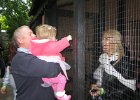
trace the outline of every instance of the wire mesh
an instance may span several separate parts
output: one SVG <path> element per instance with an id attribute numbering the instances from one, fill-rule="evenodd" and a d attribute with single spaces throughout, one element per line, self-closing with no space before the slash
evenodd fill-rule
<path id="1" fill-rule="evenodd" d="M 122 36 L 122 44 L 125 49 L 125 54 L 127 53 L 123 59 L 122 63 L 118 63 L 117 68 L 114 69 L 119 72 L 119 75 L 124 75 L 124 72 L 126 76 L 119 76 L 117 77 L 114 75 L 105 76 L 109 79 L 107 80 L 106 78 L 106 84 L 102 84 L 102 86 L 105 85 L 110 92 L 108 92 L 109 94 L 105 97 L 101 97 L 105 100 L 138 100 L 140 96 L 140 77 L 140 64 L 139 66 L 140 58 L 140 54 L 139 52 L 140 48 L 139 43 L 140 43 L 139 39 L 140 35 L 139 36 L 140 26 L 140 15 L 139 10 L 140 12 L 140 6 L 139 8 L 140 1 L 138 0 L 87 0 L 85 5 L 86 13 L 88 13 L 88 17 L 86 17 L 86 62 L 85 66 L 86 70 L 86 81 L 85 90 L 87 94 L 86 95 L 86 100 L 92 99 L 88 92 L 91 84 L 95 82 L 94 81 L 93 74 L 100 64 L 99 61 L 99 57 L 103 52 L 102 43 L 102 39 L 103 31 L 110 29 L 116 30 L 120 32 Z M 109 84 L 108 85 L 109 81 L 114 77 L 123 81 L 120 86 L 120 81 L 113 81 Z M 136 90 L 129 89 L 125 89 L 131 85 L 133 84 L 136 88 Z M 136 85 L 129 81 L 125 81 L 128 79 L 129 80 L 136 80 Z M 125 83 L 129 85 L 128 86 L 124 85 Z M 126 80 L 123 80 L 124 77 Z M 110 95 L 113 94 L 112 96 Z M 107 90 L 106 93 L 107 94 Z"/>
<path id="2" fill-rule="evenodd" d="M 140 30 L 140 12 L 139 14 L 140 8 L 140 1 L 138 0 L 85 0 L 85 54 L 85 89 L 84 87 L 85 93 L 85 100 L 89 100 L 93 98 L 89 95 L 90 86 L 91 84 L 96 82 L 94 79 L 93 74 L 100 64 L 99 59 L 100 55 L 103 54 L 103 48 L 102 46 L 103 32 L 109 29 L 111 29 L 116 30 L 120 32 L 122 37 L 122 44 L 124 48 L 125 54 L 125 55 L 121 60 L 121 62 L 116 63 L 116 65 L 111 64 L 115 69 L 117 71 L 117 75 L 113 75 L 103 76 L 106 77 L 106 83 L 101 85 L 104 87 L 108 87 L 106 89 L 110 91 L 105 91 L 106 95 L 108 92 L 108 95 L 101 97 L 105 100 L 139 100 L 140 96 L 140 43 L 139 36 Z M 65 2 L 63 6 L 59 6 L 57 10 L 57 20 L 58 38 L 61 38 L 68 35 L 69 34 L 73 35 L 74 33 L 74 21 L 75 21 L 73 17 L 74 10 L 73 9 L 73 3 L 68 3 L 67 5 Z M 72 49 L 71 47 L 67 49 L 63 52 L 63 54 L 66 58 L 66 62 L 73 66 Z M 67 86 L 67 90 L 72 94 L 73 89 L 72 88 L 72 84 L 73 75 L 71 74 L 76 74 L 78 73 L 73 73 L 71 69 L 69 72 L 68 70 L 68 76 L 72 78 L 71 79 L 68 84 Z M 108 81 L 115 78 L 117 80 L 108 84 Z M 136 84 L 132 84 L 132 82 L 127 80 L 136 80 Z M 136 89 L 132 89 L 128 87 L 132 86 L 136 87 Z M 113 46 L 109 48 L 113 48 L 116 46 Z M 113 71 L 110 68 L 109 71 Z"/>

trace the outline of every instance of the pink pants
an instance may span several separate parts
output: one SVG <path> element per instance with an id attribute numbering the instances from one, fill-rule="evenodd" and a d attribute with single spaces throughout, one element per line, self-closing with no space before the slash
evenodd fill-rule
<path id="1" fill-rule="evenodd" d="M 66 77 L 60 73 L 57 77 L 51 78 L 42 78 L 42 80 L 46 83 L 52 83 L 52 87 L 54 91 L 55 92 L 59 92 L 57 91 L 62 92 L 65 90 L 66 81 Z"/>

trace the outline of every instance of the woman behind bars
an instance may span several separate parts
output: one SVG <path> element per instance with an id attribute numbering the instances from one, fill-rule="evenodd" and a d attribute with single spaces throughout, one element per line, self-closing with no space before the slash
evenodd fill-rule
<path id="1" fill-rule="evenodd" d="M 135 83 L 136 85 L 136 81 L 134 78 L 134 72 L 131 67 L 129 63 L 129 57 L 127 52 L 124 51 L 126 50 L 122 45 L 121 39 L 121 35 L 118 31 L 114 30 L 108 30 L 103 33 L 102 42 L 103 52 L 100 56 L 99 58 L 100 66 L 97 68 L 93 74 L 93 76 L 96 81 L 96 83 L 91 85 L 91 88 L 90 93 L 93 98 L 99 100 L 99 99 L 108 100 L 135 100 L 134 95 L 134 91 L 136 90 Z"/>

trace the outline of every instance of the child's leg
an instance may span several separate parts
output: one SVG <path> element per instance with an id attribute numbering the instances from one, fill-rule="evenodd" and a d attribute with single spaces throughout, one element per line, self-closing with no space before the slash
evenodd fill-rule
<path id="1" fill-rule="evenodd" d="M 53 83 L 52 86 L 53 89 L 55 93 L 56 98 L 59 100 L 70 100 L 71 98 L 71 96 L 70 95 L 66 95 L 65 92 L 66 78 L 64 75 L 60 74 L 56 77 L 54 78 L 43 78 L 41 79 L 45 82 L 49 82 Z"/>
<path id="2" fill-rule="evenodd" d="M 64 75 L 60 74 L 58 76 L 57 82 L 58 81 L 57 87 L 57 91 L 62 92 L 65 90 L 66 81 L 66 77 Z"/>
<path id="3" fill-rule="evenodd" d="M 65 76 L 61 74 L 60 73 L 57 77 L 53 78 L 42 78 L 42 80 L 46 83 L 51 83 L 52 85 L 52 89 L 53 87 L 54 92 L 59 92 L 57 91 L 63 92 L 65 88 L 66 80 Z"/>

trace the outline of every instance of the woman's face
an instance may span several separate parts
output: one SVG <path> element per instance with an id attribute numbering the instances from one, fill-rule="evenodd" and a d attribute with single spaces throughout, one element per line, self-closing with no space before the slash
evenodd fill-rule
<path id="1" fill-rule="evenodd" d="M 115 51 L 115 45 L 113 41 L 113 37 L 109 36 L 103 36 L 102 42 L 103 52 L 104 52 L 110 55 Z"/>

